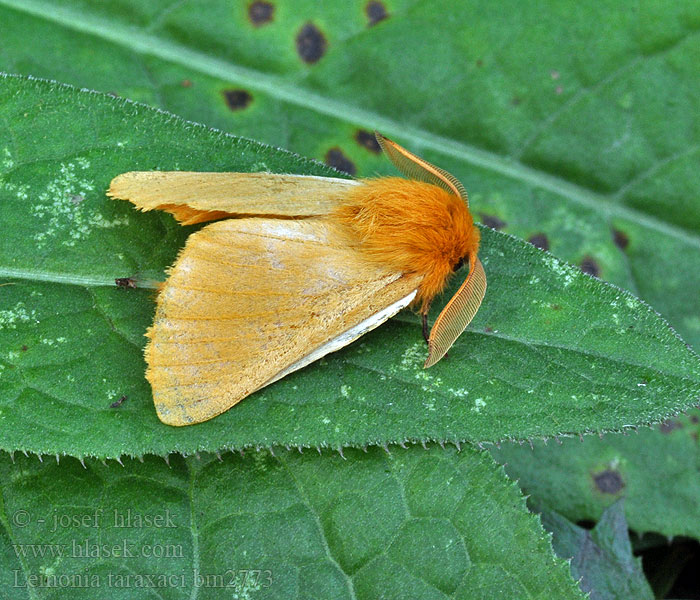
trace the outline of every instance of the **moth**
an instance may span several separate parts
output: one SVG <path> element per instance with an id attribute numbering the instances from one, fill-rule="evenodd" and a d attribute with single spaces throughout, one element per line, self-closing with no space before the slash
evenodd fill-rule
<path id="1" fill-rule="evenodd" d="M 112 179 L 108 196 L 129 201 L 142 211 L 159 210 L 171 213 L 183 226 L 214 221 L 190 235 L 158 293 L 154 323 L 148 331 L 145 356 L 157 414 L 163 423 L 179 426 L 202 422 L 221 414 L 252 393 L 345 346 L 410 305 L 421 313 L 428 350 L 425 368 L 439 361 L 473 318 L 486 292 L 486 275 L 477 255 L 480 235 L 469 211 L 467 194 L 461 183 L 447 172 L 423 160 L 382 135 L 375 135 L 386 155 L 407 179 L 396 177 L 354 180 L 302 175 L 261 173 L 129 172 Z M 443 290 L 449 277 L 464 264 L 469 264 L 467 277 L 428 331 L 428 311 L 432 300 Z"/>

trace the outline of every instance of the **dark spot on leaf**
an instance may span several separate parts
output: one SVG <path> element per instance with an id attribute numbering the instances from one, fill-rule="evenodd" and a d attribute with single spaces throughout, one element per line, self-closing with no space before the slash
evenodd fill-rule
<path id="1" fill-rule="evenodd" d="M 614 470 L 608 469 L 592 476 L 593 478 L 597 489 L 601 492 L 607 494 L 617 494 L 624 488 L 625 484 L 619 472 Z"/>
<path id="2" fill-rule="evenodd" d="M 325 53 L 327 48 L 327 42 L 323 34 L 314 24 L 309 22 L 302 27 L 296 37 L 296 45 L 297 51 L 301 59 L 308 64 L 313 64 L 320 60 Z"/>
<path id="3" fill-rule="evenodd" d="M 674 430 L 679 429 L 683 427 L 682 423 L 676 419 L 668 419 L 659 425 L 659 431 L 663 434 L 667 434 Z"/>
<path id="4" fill-rule="evenodd" d="M 480 68 L 481 67 L 483 66 L 483 62 L 482 59 L 477 59 L 476 64 L 476 66 Z"/>
<path id="5" fill-rule="evenodd" d="M 356 166 L 351 160 L 346 157 L 340 148 L 336 147 L 329 149 L 325 156 L 325 160 L 326 164 L 340 171 L 342 171 L 351 175 L 355 175 L 356 171 Z"/>
<path id="6" fill-rule="evenodd" d="M 29 349 L 28 348 L 26 345 L 22 345 L 21 349 L 24 353 L 25 352 Z"/>
<path id="7" fill-rule="evenodd" d="M 699 422 L 700 422 L 700 418 L 696 415 L 692 415 L 690 418 L 691 423 L 696 424 Z"/>
<path id="8" fill-rule="evenodd" d="M 623 232 L 617 229 L 613 229 L 613 238 L 614 242 L 618 248 L 624 250 L 628 247 L 629 243 L 629 237 Z"/>
<path id="9" fill-rule="evenodd" d="M 181 86 L 185 88 L 189 88 L 192 87 L 192 81 L 188 79 L 184 79 L 181 83 Z"/>
<path id="10" fill-rule="evenodd" d="M 111 403 L 110 406 L 112 408 L 118 408 L 126 399 L 127 401 L 127 397 L 126 395 L 122 395 L 119 399 Z"/>
<path id="11" fill-rule="evenodd" d="M 355 136 L 355 140 L 362 146 L 371 152 L 377 154 L 381 153 L 381 147 L 378 142 L 374 134 L 366 130 L 361 129 L 356 132 Z"/>
<path id="12" fill-rule="evenodd" d="M 549 242 L 547 236 L 543 233 L 536 233 L 530 237 L 528 241 L 533 245 L 538 248 L 542 250 L 549 250 Z"/>
<path id="13" fill-rule="evenodd" d="M 599 277 L 600 272 L 600 268 L 597 262 L 591 256 L 586 256 L 582 261 L 580 267 L 583 272 L 596 277 Z"/>
<path id="14" fill-rule="evenodd" d="M 505 227 L 507 223 L 495 216 L 484 214 L 486 213 L 480 213 L 481 220 L 483 224 L 493 229 L 500 230 Z"/>
<path id="15" fill-rule="evenodd" d="M 553 310 L 557 311 L 562 309 L 562 306 L 558 304 L 551 304 L 550 307 Z"/>
<path id="16" fill-rule="evenodd" d="M 128 277 L 122 278 L 115 278 L 115 284 L 118 288 L 123 289 L 134 289 L 137 287 L 135 279 Z"/>
<path id="17" fill-rule="evenodd" d="M 517 106 L 521 104 L 522 101 L 520 97 L 514 96 L 511 100 L 511 102 L 513 106 Z"/>
<path id="18" fill-rule="evenodd" d="M 274 16 L 274 10 L 275 8 L 273 4 L 269 2 L 257 0 L 251 3 L 248 8 L 248 18 L 255 27 L 260 27 L 272 21 Z"/>
<path id="19" fill-rule="evenodd" d="M 493 330 L 491 327 L 485 327 L 484 330 L 486 333 L 490 333 L 494 331 Z"/>
<path id="20" fill-rule="evenodd" d="M 377 0 L 370 0 L 365 7 L 365 12 L 369 21 L 368 25 L 370 27 L 387 18 L 389 15 L 383 3 Z"/>
<path id="21" fill-rule="evenodd" d="M 232 111 L 236 111 L 244 109 L 252 102 L 252 96 L 248 91 L 237 89 L 235 90 L 224 90 L 223 93 L 225 99 L 228 106 Z"/>

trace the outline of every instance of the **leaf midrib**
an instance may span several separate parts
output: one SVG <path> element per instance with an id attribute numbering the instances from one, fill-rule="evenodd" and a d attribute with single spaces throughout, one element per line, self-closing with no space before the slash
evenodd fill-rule
<path id="1" fill-rule="evenodd" d="M 132 28 L 112 22 L 104 23 L 86 14 L 38 0 L 0 0 L 0 4 L 44 20 L 52 21 L 64 27 L 100 38 L 137 53 L 151 55 L 171 63 L 183 65 L 214 77 L 236 82 L 285 102 L 312 110 L 345 122 L 361 123 L 404 140 L 421 149 L 429 149 L 553 193 L 593 210 L 609 219 L 615 217 L 625 219 L 672 237 L 700 249 L 700 236 L 637 210 L 612 202 L 613 196 L 608 197 L 584 188 L 553 175 L 470 145 L 397 122 L 384 116 L 313 93 L 269 74 L 232 64 Z"/>

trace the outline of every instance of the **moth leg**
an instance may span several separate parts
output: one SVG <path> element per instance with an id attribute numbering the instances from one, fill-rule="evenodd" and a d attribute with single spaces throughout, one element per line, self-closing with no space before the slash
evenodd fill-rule
<path id="1" fill-rule="evenodd" d="M 422 333 L 425 340 L 426 344 L 429 344 L 429 334 L 428 317 L 428 313 L 427 309 L 421 312 L 422 322 Z"/>

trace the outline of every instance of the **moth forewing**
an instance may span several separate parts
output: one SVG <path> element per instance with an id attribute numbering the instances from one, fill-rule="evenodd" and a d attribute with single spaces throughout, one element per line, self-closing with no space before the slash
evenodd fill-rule
<path id="1" fill-rule="evenodd" d="M 326 215 L 333 211 L 341 200 L 345 192 L 358 184 L 356 180 L 289 174 L 255 173 L 217 173 L 176 171 L 160 172 L 135 171 L 122 174 L 112 180 L 108 193 L 109 197 L 131 201 L 141 211 L 160 210 L 172 213 L 182 224 L 191 224 L 234 216 L 249 215 L 291 217 L 302 217 Z"/>
<path id="2" fill-rule="evenodd" d="M 339 242 L 335 224 L 322 219 L 287 220 L 283 219 L 241 218 L 215 222 L 190 236 L 158 298 L 157 311 L 146 350 L 147 376 L 153 389 L 156 408 L 161 420 L 174 426 L 202 422 L 220 414 L 257 389 L 356 338 L 364 330 L 378 325 L 410 301 L 421 279 L 392 272 L 363 260 L 356 250 Z"/>
<path id="3" fill-rule="evenodd" d="M 289 374 L 306 366 L 328 354 L 341 349 L 380 325 L 411 304 L 418 290 L 414 290 L 408 295 L 389 306 L 381 310 L 316 349 L 309 354 L 285 369 L 261 386 L 265 387 L 281 379 Z"/>

